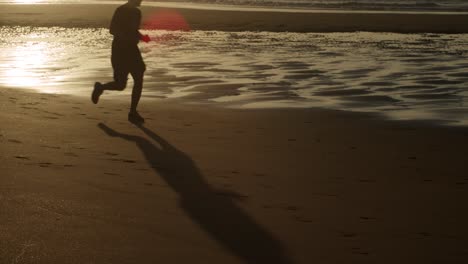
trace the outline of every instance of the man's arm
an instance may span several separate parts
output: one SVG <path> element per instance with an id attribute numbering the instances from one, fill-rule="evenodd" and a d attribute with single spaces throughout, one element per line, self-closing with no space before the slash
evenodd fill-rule
<path id="1" fill-rule="evenodd" d="M 114 37 L 117 33 L 116 30 L 118 26 L 117 24 L 119 9 L 117 9 L 114 13 L 112 17 L 109 29 L 110 34 L 114 35 Z"/>
<path id="2" fill-rule="evenodd" d="M 141 24 L 141 11 L 139 9 L 135 9 L 137 10 L 136 20 L 135 18 L 136 25 L 133 25 L 134 28 L 136 28 L 137 35 L 139 40 L 146 42 L 149 42 L 151 40 L 149 36 L 147 35 L 143 35 L 139 30 L 139 28 Z"/>
<path id="3" fill-rule="evenodd" d="M 131 20 L 131 24 L 130 27 L 131 29 L 138 38 L 139 38 L 143 35 L 139 32 L 139 28 L 141 23 L 141 12 L 138 8 L 134 8 L 133 17 Z"/>

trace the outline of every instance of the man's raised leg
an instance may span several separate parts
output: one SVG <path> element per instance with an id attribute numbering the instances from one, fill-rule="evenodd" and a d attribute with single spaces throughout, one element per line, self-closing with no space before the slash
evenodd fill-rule
<path id="1" fill-rule="evenodd" d="M 102 94 L 104 90 L 110 90 L 121 91 L 125 89 L 126 85 L 126 81 L 113 81 L 108 83 L 102 84 L 99 82 L 94 83 L 94 87 L 91 98 L 93 103 L 97 104 L 99 100 L 99 98 Z"/>

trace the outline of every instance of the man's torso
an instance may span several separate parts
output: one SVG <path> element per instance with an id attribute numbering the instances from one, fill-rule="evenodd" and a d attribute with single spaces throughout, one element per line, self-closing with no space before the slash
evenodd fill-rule
<path id="1" fill-rule="evenodd" d="M 112 18 L 110 29 L 110 33 L 114 36 L 114 40 L 123 44 L 125 43 L 130 44 L 138 44 L 140 36 L 139 32 L 138 32 L 141 20 L 141 12 L 138 8 L 125 4 L 116 9 Z"/>

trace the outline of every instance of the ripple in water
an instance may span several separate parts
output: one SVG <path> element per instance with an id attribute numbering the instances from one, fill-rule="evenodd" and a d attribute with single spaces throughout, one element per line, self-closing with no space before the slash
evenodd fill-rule
<path id="1" fill-rule="evenodd" d="M 140 45 L 147 67 L 145 78 L 145 97 L 150 98 L 183 98 L 193 101 L 210 101 L 232 107 L 321 107 L 353 111 L 377 112 L 396 119 L 427 119 L 454 122 L 461 125 L 468 125 L 467 90 L 468 75 L 466 71 L 467 61 L 468 35 L 365 33 L 293 33 L 201 31 L 183 32 L 148 31 L 154 42 Z M 112 77 L 110 62 L 111 37 L 106 29 L 80 29 L 60 28 L 0 27 L 0 86 L 31 88 L 43 92 L 64 93 L 88 96 L 94 81 L 110 81 Z M 128 95 L 131 89 L 127 89 L 123 95 Z"/>

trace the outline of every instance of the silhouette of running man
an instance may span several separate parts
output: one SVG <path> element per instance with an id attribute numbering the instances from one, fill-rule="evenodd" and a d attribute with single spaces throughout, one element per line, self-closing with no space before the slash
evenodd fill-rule
<path id="1" fill-rule="evenodd" d="M 141 20 L 141 12 L 138 8 L 141 4 L 142 0 L 128 0 L 128 2 L 118 7 L 115 11 L 110 24 L 110 33 L 114 36 L 112 44 L 111 62 L 113 69 L 113 75 L 114 81 L 103 84 L 99 82 L 95 83 L 91 98 L 93 103 L 97 104 L 102 93 L 106 90 L 113 90 L 120 91 L 124 90 L 127 84 L 128 74 L 131 74 L 134 81 L 132 93 L 130 110 L 128 116 L 129 121 L 137 123 L 144 123 L 144 119 L 137 111 L 137 107 L 141 96 L 143 85 L 143 78 L 146 67 L 141 55 L 138 45 L 139 41 L 150 42 L 149 35 L 142 35 L 139 31 Z"/>

